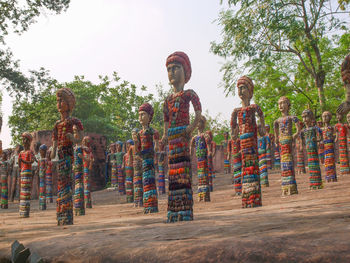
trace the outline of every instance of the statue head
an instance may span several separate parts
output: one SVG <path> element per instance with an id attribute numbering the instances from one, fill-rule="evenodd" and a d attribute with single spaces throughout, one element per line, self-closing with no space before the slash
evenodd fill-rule
<path id="1" fill-rule="evenodd" d="M 47 146 L 45 144 L 41 144 L 39 148 L 39 151 L 41 158 L 45 158 L 46 156 L 47 150 Z"/>
<path id="2" fill-rule="evenodd" d="M 267 134 L 270 132 L 270 125 L 266 124 L 265 126 L 265 130 Z"/>
<path id="3" fill-rule="evenodd" d="M 82 145 L 86 147 L 90 148 L 91 144 L 91 138 L 88 136 L 84 136 L 82 140 Z"/>
<path id="4" fill-rule="evenodd" d="M 198 123 L 198 129 L 200 132 L 204 131 L 206 125 L 206 121 L 207 121 L 205 117 L 206 116 L 201 115 L 200 119 Z"/>
<path id="5" fill-rule="evenodd" d="M 190 61 L 188 57 L 184 52 L 178 51 L 177 51 L 168 56 L 166 61 L 166 65 L 168 74 L 169 82 L 170 82 L 172 86 L 176 87 L 183 88 L 184 84 L 188 82 L 190 80 L 192 71 Z"/>
<path id="6" fill-rule="evenodd" d="M 111 143 L 109 146 L 110 153 L 115 153 L 116 149 L 116 147 L 115 143 Z"/>
<path id="7" fill-rule="evenodd" d="M 119 141 L 118 140 L 115 144 L 116 150 L 116 152 L 121 152 L 122 150 L 123 142 Z"/>
<path id="8" fill-rule="evenodd" d="M 340 122 L 341 124 L 343 117 L 343 115 L 342 114 L 337 112 L 336 114 L 336 118 L 339 124 Z"/>
<path id="9" fill-rule="evenodd" d="M 350 123 L 350 111 L 346 116 L 346 118 L 349 125 Z"/>
<path id="10" fill-rule="evenodd" d="M 302 113 L 302 117 L 303 121 L 307 127 L 311 126 L 314 121 L 314 116 L 313 112 L 309 109 L 305 109 Z"/>
<path id="11" fill-rule="evenodd" d="M 139 120 L 142 126 L 148 126 L 152 120 L 154 112 L 152 105 L 148 103 L 143 103 L 139 108 Z"/>
<path id="12" fill-rule="evenodd" d="M 279 110 L 282 112 L 289 112 L 291 104 L 289 99 L 285 96 L 283 96 L 279 98 L 278 103 Z"/>
<path id="13" fill-rule="evenodd" d="M 343 62 L 342 61 L 341 70 L 342 79 L 345 85 L 348 84 L 350 84 L 350 54 L 348 54 L 345 58 Z"/>
<path id="14" fill-rule="evenodd" d="M 130 147 L 130 146 L 134 145 L 134 141 L 131 139 L 130 139 L 126 141 L 126 150 L 128 151 Z"/>
<path id="15" fill-rule="evenodd" d="M 24 149 L 28 150 L 30 147 L 30 145 L 33 139 L 32 135 L 28 132 L 24 132 L 23 134 L 22 132 L 21 138 L 22 136 L 22 141 L 24 148 Z"/>
<path id="16" fill-rule="evenodd" d="M 134 142 L 138 140 L 138 136 L 139 130 L 138 128 L 134 128 L 132 131 L 132 138 Z"/>
<path id="17" fill-rule="evenodd" d="M 57 106 L 58 110 L 61 114 L 64 113 L 68 113 L 69 116 L 72 112 L 75 106 L 76 101 L 75 96 L 73 92 L 70 88 L 62 88 L 58 90 L 57 90 L 56 94 L 57 102 Z"/>
<path id="18" fill-rule="evenodd" d="M 243 100 L 245 99 L 249 99 L 250 100 L 253 96 L 254 86 L 253 82 L 250 77 L 245 76 L 243 76 L 239 78 L 237 82 L 238 93 L 239 97 Z"/>

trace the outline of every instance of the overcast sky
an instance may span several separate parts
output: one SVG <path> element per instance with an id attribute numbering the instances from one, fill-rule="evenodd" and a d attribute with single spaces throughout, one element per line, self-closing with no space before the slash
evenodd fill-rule
<path id="1" fill-rule="evenodd" d="M 180 0 L 174 1 L 164 0 L 73 0 L 67 12 L 56 16 L 48 14 L 40 17 L 38 23 L 32 25 L 28 31 L 20 36 L 13 35 L 6 39 L 16 58 L 21 61 L 21 68 L 25 73 L 29 69 L 38 69 L 42 66 L 51 71 L 51 76 L 62 82 L 71 81 L 75 75 L 83 75 L 89 80 L 97 83 L 99 75 L 111 75 L 113 71 L 117 72 L 122 79 L 130 81 L 138 86 L 145 85 L 151 92 L 155 92 L 155 85 L 160 83 L 167 88 L 168 82 L 165 64 L 166 56 L 175 51 L 183 51 L 188 54 L 192 65 L 192 77 L 185 87 L 194 89 L 201 99 L 203 110 L 208 110 L 212 117 L 222 112 L 223 119 L 228 119 L 234 107 L 240 106 L 238 96 L 225 98 L 223 89 L 219 87 L 222 76 L 220 69 L 223 60 L 209 52 L 211 41 L 220 40 L 220 29 L 215 20 L 224 6 L 220 5 L 220 0 Z M 7 119 L 11 111 L 11 99 L 5 94 L 3 103 L 4 123 L 0 138 L 3 142 L 3 148 L 8 147 L 11 141 L 9 129 L 7 125 Z"/>

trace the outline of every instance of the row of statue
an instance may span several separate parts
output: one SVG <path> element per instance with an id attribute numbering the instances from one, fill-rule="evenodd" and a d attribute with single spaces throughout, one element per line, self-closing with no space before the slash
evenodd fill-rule
<path id="1" fill-rule="evenodd" d="M 158 202 L 155 172 L 155 156 L 157 152 L 168 155 L 168 195 L 167 222 L 188 221 L 193 220 L 193 201 L 191 159 L 191 153 L 197 156 L 198 196 L 200 201 L 210 201 L 210 193 L 212 189 L 213 167 L 212 160 L 215 150 L 212 132 L 204 132 L 206 121 L 201 113 L 202 109 L 198 95 L 191 89 L 185 90 L 184 86 L 191 78 L 191 62 L 184 52 L 175 52 L 166 58 L 166 67 L 173 92 L 165 99 L 163 107 L 164 123 L 163 137 L 159 138 L 159 133 L 151 127 L 154 111 L 152 105 L 145 103 L 139 107 L 139 121 L 142 128 L 133 130 L 132 139 L 127 142 L 126 153 L 122 153 L 122 142 L 111 145 L 109 158 L 111 164 L 111 187 L 117 188 L 120 193 L 126 195 L 128 202 L 134 202 L 136 206 L 143 206 L 144 213 L 158 213 Z M 85 215 L 85 207 L 91 207 L 88 172 L 92 159 L 88 137 L 83 138 L 83 125 L 80 120 L 71 116 L 75 103 L 75 95 L 70 88 L 62 88 L 57 91 L 57 107 L 60 117 L 53 128 L 52 147 L 48 159 L 57 159 L 58 174 L 57 211 L 57 225 L 73 225 L 73 206 L 76 215 Z M 231 139 L 227 146 L 232 157 L 225 160 L 226 170 L 232 161 L 236 193 L 242 196 L 242 207 L 256 207 L 262 205 L 261 186 L 268 186 L 268 177 L 264 165 L 259 167 L 259 154 L 266 157 L 263 146 L 267 141 L 263 111 L 259 106 L 251 103 L 254 91 L 253 81 L 248 76 L 243 76 L 237 81 L 238 95 L 241 99 L 242 107 L 234 109 L 231 118 Z M 310 188 L 315 189 L 322 187 L 321 174 L 318 153 L 318 141 L 324 140 L 326 176 L 330 180 L 336 181 L 334 150 L 334 128 L 329 125 L 331 117 L 329 111 L 322 114 L 324 125 L 320 130 L 314 125 L 315 120 L 312 110 L 306 109 L 302 114 L 304 129 L 297 117 L 289 115 L 290 103 L 288 97 L 281 97 L 277 103 L 282 116 L 274 122 L 274 131 L 275 141 L 279 148 L 282 183 L 282 192 L 285 196 L 298 193 L 292 157 L 292 140 L 303 140 L 307 152 L 310 177 Z M 18 156 L 18 162 L 21 170 L 20 209 L 20 217 L 29 217 L 30 205 L 30 188 L 32 184 L 32 163 L 38 161 L 40 169 L 46 159 L 43 146 L 40 150 L 41 157 L 37 160 L 29 147 L 32 139 L 30 133 L 22 133 L 24 149 Z M 346 126 L 339 123 L 335 127 L 340 146 L 341 166 L 342 171 L 342 161 L 345 156 L 342 147 L 346 146 Z M 164 166 L 159 171 L 162 181 L 158 184 L 160 193 L 165 192 L 164 170 L 165 158 L 159 158 Z M 349 71 L 342 70 L 344 83 L 349 86 L 350 80 Z M 339 116 L 345 113 L 350 102 L 346 101 L 338 110 Z M 190 123 L 190 102 L 194 108 L 195 118 Z M 44 206 L 43 192 L 40 186 L 40 204 Z M 0 167 L 5 170 L 5 153 Z M 192 138 L 192 133 L 197 127 L 199 132 Z M 296 133 L 292 134 L 293 122 L 296 127 Z M 350 62 L 350 55 L 345 59 Z M 44 167 L 39 174 L 44 174 Z M 72 181 L 72 170 L 75 174 Z M 255 120 L 259 118 L 259 126 Z"/>

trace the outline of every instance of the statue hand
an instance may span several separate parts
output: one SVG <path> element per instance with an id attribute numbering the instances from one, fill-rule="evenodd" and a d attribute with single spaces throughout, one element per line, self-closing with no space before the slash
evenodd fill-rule
<path id="1" fill-rule="evenodd" d="M 349 112 L 350 110 L 350 102 L 344 101 L 346 102 L 341 103 L 338 107 L 337 109 L 337 113 L 343 115 L 343 116 Z"/>

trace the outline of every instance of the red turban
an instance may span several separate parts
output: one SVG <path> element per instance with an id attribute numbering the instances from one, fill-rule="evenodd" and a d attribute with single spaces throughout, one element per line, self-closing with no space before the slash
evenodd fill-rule
<path id="1" fill-rule="evenodd" d="M 249 89 L 252 94 L 253 94 L 254 86 L 253 82 L 250 78 L 246 76 L 243 76 L 239 78 L 237 82 L 237 88 L 242 85 L 246 85 Z"/>
<path id="2" fill-rule="evenodd" d="M 146 103 L 142 104 L 139 108 L 139 112 L 142 111 L 144 111 L 148 113 L 150 117 L 150 120 L 149 121 L 150 123 L 153 117 L 154 111 L 152 105 L 148 103 Z"/>
<path id="3" fill-rule="evenodd" d="M 185 75 L 185 83 L 186 83 L 190 80 L 191 76 L 191 72 L 192 72 L 191 68 L 191 64 L 189 59 L 187 55 L 183 52 L 179 51 L 177 51 L 168 56 L 167 60 L 166 61 L 166 66 L 168 66 L 168 64 L 175 62 L 179 63 L 183 66 Z"/>
<path id="4" fill-rule="evenodd" d="M 24 134 L 23 132 L 21 136 L 24 138 L 26 138 L 31 142 L 33 138 L 31 134 L 28 132 L 24 132 Z"/>

